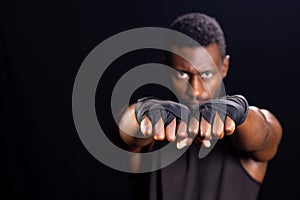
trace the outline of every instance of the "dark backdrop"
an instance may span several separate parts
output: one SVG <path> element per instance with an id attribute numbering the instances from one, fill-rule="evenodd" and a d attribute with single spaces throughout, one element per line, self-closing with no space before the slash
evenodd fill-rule
<path id="1" fill-rule="evenodd" d="M 260 199 L 299 199 L 298 181 L 300 177 L 297 161 L 299 150 L 298 107 L 297 92 L 299 92 L 298 73 L 299 64 L 300 4 L 293 0 L 279 1 L 263 0 L 241 1 L 193 0 L 177 1 L 172 0 L 164 1 L 153 0 L 145 1 L 68 1 L 15 1 L 1 0 L 0 7 L 0 105 L 1 112 L 0 137 L 1 199 L 130 199 L 128 180 L 128 174 L 111 169 L 98 161 L 85 149 L 78 136 L 73 122 L 71 105 L 72 89 L 76 74 L 83 60 L 93 48 L 108 37 L 128 29 L 146 26 L 155 26 L 166 27 L 177 15 L 192 11 L 199 11 L 214 15 L 223 27 L 228 42 L 228 52 L 231 56 L 231 66 L 229 74 L 225 81 L 227 93 L 244 93 L 251 104 L 270 109 L 277 115 L 283 126 L 284 134 L 278 153 L 271 162 L 260 195 Z M 104 86 L 108 92 L 98 98 L 97 104 L 109 105 L 109 92 L 115 80 L 130 67 L 145 62 L 150 62 L 153 55 L 144 52 L 124 58 L 124 68 L 113 71 L 114 76 L 102 80 L 109 80 Z M 102 115 L 110 115 L 102 110 Z"/>

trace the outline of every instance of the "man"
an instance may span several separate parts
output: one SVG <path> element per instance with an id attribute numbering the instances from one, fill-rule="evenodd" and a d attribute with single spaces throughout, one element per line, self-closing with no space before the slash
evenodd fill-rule
<path id="1" fill-rule="evenodd" d="M 274 115 L 268 110 L 250 106 L 245 98 L 239 95 L 224 96 L 223 80 L 227 75 L 230 57 L 226 53 L 226 45 L 223 33 L 219 24 L 215 19 L 207 15 L 199 13 L 189 13 L 179 17 L 172 23 L 170 28 L 185 34 L 197 41 L 202 46 L 190 46 L 186 44 L 175 44 L 172 49 L 189 59 L 185 59 L 177 54 L 171 53 L 166 55 L 165 63 L 174 68 L 177 72 L 170 77 L 181 104 L 154 99 L 145 99 L 133 104 L 123 113 L 119 125 L 120 138 L 125 142 L 127 150 L 134 152 L 152 151 L 162 142 L 176 142 L 178 150 L 188 146 L 188 150 L 177 160 L 169 166 L 151 173 L 137 175 L 135 193 L 137 199 L 181 199 L 199 199 L 203 200 L 222 199 L 240 200 L 245 199 L 256 199 L 259 191 L 260 183 L 263 182 L 269 160 L 275 156 L 282 136 L 282 127 Z M 148 105 L 160 105 L 166 109 L 169 114 L 156 119 L 147 111 Z M 181 113 L 171 113 L 169 106 L 188 112 L 190 117 L 185 120 Z M 209 153 L 201 158 L 198 157 L 198 151 L 204 148 L 213 148 Z M 133 168 L 138 168 L 141 161 L 137 161 L 133 164 Z M 142 134 L 148 138 L 138 138 L 133 135 Z M 213 105 L 220 105 L 225 106 L 225 111 L 218 107 Z M 131 130 L 129 135 L 121 130 Z M 217 139 L 217 143 L 213 142 Z"/>

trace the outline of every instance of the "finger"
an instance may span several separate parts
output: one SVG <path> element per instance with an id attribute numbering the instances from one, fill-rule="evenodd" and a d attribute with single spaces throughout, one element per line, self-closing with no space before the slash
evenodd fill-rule
<path id="1" fill-rule="evenodd" d="M 177 127 L 177 131 L 176 129 L 177 135 L 177 149 L 180 149 L 188 145 L 188 141 L 187 137 L 188 139 L 187 130 L 187 123 L 186 123 L 182 121 L 181 121 Z"/>
<path id="2" fill-rule="evenodd" d="M 165 138 L 164 123 L 161 117 L 155 125 L 154 124 L 153 133 L 155 134 L 154 137 L 155 140 L 164 140 Z"/>
<path id="3" fill-rule="evenodd" d="M 179 141 L 177 141 L 176 147 L 178 148 L 176 149 L 181 149 L 185 147 L 186 145 L 187 147 L 187 138 L 183 139 Z"/>
<path id="4" fill-rule="evenodd" d="M 199 131 L 199 121 L 194 117 L 193 116 L 189 123 L 189 128 L 188 126 L 189 133 L 192 137 L 196 137 L 198 135 Z"/>
<path id="5" fill-rule="evenodd" d="M 150 120 L 146 115 L 143 120 L 142 120 L 140 125 L 140 129 L 143 135 L 148 136 L 148 137 L 152 135 L 152 124 Z"/>
<path id="6" fill-rule="evenodd" d="M 187 133 L 187 123 L 186 123 L 182 121 L 181 121 L 177 127 L 177 135 L 179 139 L 182 138 L 186 138 L 188 136 Z"/>
<path id="7" fill-rule="evenodd" d="M 235 130 L 235 123 L 231 118 L 227 116 L 225 120 L 224 131 L 225 129 L 225 135 L 229 135 L 233 134 L 233 133 Z"/>
<path id="8" fill-rule="evenodd" d="M 212 145 L 211 144 L 210 140 L 205 139 L 205 141 L 204 139 L 202 143 L 204 147 L 208 148 Z"/>
<path id="9" fill-rule="evenodd" d="M 175 138 L 176 124 L 176 118 L 174 118 L 172 122 L 166 127 L 165 132 L 165 136 L 168 141 L 171 142 L 175 141 L 176 137 Z"/>
<path id="10" fill-rule="evenodd" d="M 217 111 L 214 119 L 212 130 L 212 133 L 215 137 L 219 139 L 223 138 L 224 134 L 224 123 L 221 118 L 218 112 Z"/>
<path id="11" fill-rule="evenodd" d="M 202 117 L 201 116 L 200 128 L 199 126 L 200 130 L 200 136 L 210 140 L 212 139 L 211 134 L 211 124 L 208 122 Z"/>
<path id="12" fill-rule="evenodd" d="M 178 141 L 176 145 L 177 145 L 177 149 L 181 149 L 185 147 L 186 146 L 191 145 L 193 141 L 193 138 L 187 137 L 183 139 L 179 141 Z"/>

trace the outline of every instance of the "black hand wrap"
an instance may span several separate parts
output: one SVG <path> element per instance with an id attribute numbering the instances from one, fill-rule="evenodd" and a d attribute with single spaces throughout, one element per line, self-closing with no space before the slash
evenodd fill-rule
<path id="1" fill-rule="evenodd" d="M 226 116 L 228 116 L 235 122 L 236 126 L 237 126 L 243 123 L 247 117 L 248 111 L 249 106 L 247 100 L 241 95 L 234 95 L 232 96 L 227 96 L 219 98 L 206 101 L 195 106 L 193 108 L 191 115 L 192 116 L 199 120 L 201 116 L 203 116 L 205 120 L 206 120 L 211 123 L 214 119 L 216 112 L 217 112 L 224 123 Z"/>
<path id="2" fill-rule="evenodd" d="M 143 120 L 144 116 L 148 117 L 154 126 L 157 122 L 158 122 L 161 117 L 166 127 L 168 125 L 176 118 L 178 122 L 183 121 L 187 123 L 190 111 L 185 105 L 171 101 L 164 100 L 160 100 L 154 97 L 146 97 L 139 99 L 136 104 L 135 113 L 136 118 L 139 123 Z"/>

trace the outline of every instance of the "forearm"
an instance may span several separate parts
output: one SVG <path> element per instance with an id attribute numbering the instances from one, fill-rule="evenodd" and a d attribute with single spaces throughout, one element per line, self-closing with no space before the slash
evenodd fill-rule
<path id="1" fill-rule="evenodd" d="M 120 131 L 120 136 L 122 140 L 123 140 L 126 145 L 126 150 L 133 152 L 141 152 L 143 147 L 145 147 L 150 144 L 153 140 L 153 138 L 139 138 L 133 137 L 122 131 Z"/>
<path id="2" fill-rule="evenodd" d="M 139 152 L 143 149 L 142 148 L 148 145 L 153 141 L 153 137 L 145 138 L 141 132 L 140 131 L 140 126 L 137 121 L 135 117 L 134 110 L 134 105 L 132 105 L 126 109 L 120 119 L 119 124 L 119 131 L 120 137 L 124 142 L 127 145 L 126 150 L 128 150 L 132 152 Z"/>
<path id="3" fill-rule="evenodd" d="M 235 146 L 240 150 L 245 152 L 254 159 L 258 161 L 267 161 L 273 158 L 277 151 L 277 148 L 281 138 L 282 133 L 282 129 L 278 121 L 270 112 L 265 110 L 261 110 L 255 107 L 251 106 L 249 108 L 248 115 L 244 123 L 236 128 L 236 134 L 232 134 L 232 140 Z"/>

